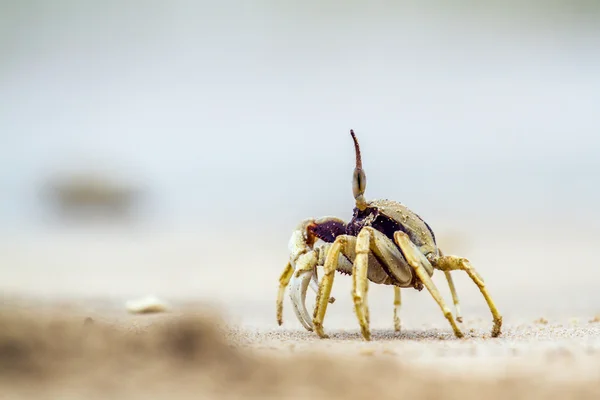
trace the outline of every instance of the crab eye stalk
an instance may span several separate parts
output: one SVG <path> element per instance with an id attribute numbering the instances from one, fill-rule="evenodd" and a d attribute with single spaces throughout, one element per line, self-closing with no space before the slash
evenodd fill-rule
<path id="1" fill-rule="evenodd" d="M 353 194 L 356 201 L 357 207 L 363 211 L 366 206 L 366 201 L 364 198 L 364 194 L 366 186 L 366 177 L 364 171 L 361 169 L 356 168 L 354 171 L 353 180 Z"/>
<path id="2" fill-rule="evenodd" d="M 366 176 L 362 168 L 362 163 L 360 150 L 359 145 L 357 139 L 353 130 L 350 130 L 350 133 L 353 139 L 355 148 L 356 158 L 356 166 L 354 170 L 353 179 L 353 193 L 356 203 L 357 208 L 361 210 L 365 209 L 367 205 L 364 195 L 366 187 Z"/>

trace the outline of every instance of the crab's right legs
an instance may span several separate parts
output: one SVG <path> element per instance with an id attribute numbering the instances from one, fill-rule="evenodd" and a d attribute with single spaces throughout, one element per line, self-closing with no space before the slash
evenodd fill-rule
<path id="1" fill-rule="evenodd" d="M 461 338 L 464 336 L 454 320 L 452 313 L 445 303 L 438 290 L 424 266 L 424 265 L 431 266 L 427 259 L 412 242 L 406 233 L 397 230 L 394 234 L 394 239 L 401 249 L 404 256 L 409 265 L 415 270 L 415 272 L 441 309 L 444 315 L 449 322 L 453 330 L 456 337 Z"/>
<path id="2" fill-rule="evenodd" d="M 398 286 L 394 286 L 394 327 L 396 332 L 399 332 L 401 329 L 400 310 L 401 304 L 401 294 L 400 289 Z"/>
<path id="3" fill-rule="evenodd" d="M 457 270 L 464 270 L 478 287 L 487 303 L 491 313 L 492 313 L 494 326 L 491 333 L 492 337 L 497 337 L 501 334 L 502 318 L 481 277 L 467 259 L 451 255 L 440 257 L 436 263 L 436 268 L 444 271 Z"/>
<path id="4" fill-rule="evenodd" d="M 456 316 L 456 320 L 460 323 L 464 322 L 461 313 L 458 295 L 454 284 L 453 279 L 450 273 L 450 271 L 444 271 L 444 272 L 451 294 L 455 308 Z"/>

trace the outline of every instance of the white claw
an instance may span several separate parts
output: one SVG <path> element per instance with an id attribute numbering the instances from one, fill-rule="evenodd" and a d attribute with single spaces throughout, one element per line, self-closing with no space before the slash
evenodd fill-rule
<path id="1" fill-rule="evenodd" d="M 316 263 L 316 255 L 312 251 L 299 257 L 295 270 L 290 283 L 290 295 L 295 312 L 298 319 L 307 330 L 312 331 L 313 327 L 312 319 L 305 305 L 307 289 L 311 280 L 314 275 L 313 268 L 307 266 Z"/>
<path id="2" fill-rule="evenodd" d="M 312 330 L 313 328 L 312 319 L 311 319 L 305 304 L 307 288 L 311 277 L 313 275 L 312 271 L 302 271 L 299 277 L 293 276 L 291 283 L 290 293 L 295 312 L 298 319 L 307 330 Z"/>

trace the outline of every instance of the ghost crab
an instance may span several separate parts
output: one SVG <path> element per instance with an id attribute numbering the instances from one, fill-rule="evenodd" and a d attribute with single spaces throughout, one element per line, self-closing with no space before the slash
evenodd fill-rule
<path id="1" fill-rule="evenodd" d="M 437 245 L 434 233 L 427 223 L 418 215 L 399 202 L 388 200 L 365 200 L 366 176 L 363 170 L 360 149 L 356 135 L 350 130 L 355 149 L 356 165 L 353 176 L 353 191 L 355 202 L 353 217 L 349 223 L 334 217 L 304 220 L 294 231 L 289 243 L 290 259 L 281 275 L 277 303 L 277 321 L 282 324 L 283 297 L 286 287 L 291 283 L 290 294 L 296 315 L 305 328 L 310 331 L 315 330 L 319 337 L 327 338 L 323 328 L 323 322 L 328 303 L 335 301 L 330 297 L 335 271 L 352 276 L 352 293 L 355 310 L 363 338 L 368 341 L 371 337 L 369 325 L 369 311 L 367 303 L 368 282 L 394 286 L 394 324 L 396 330 L 400 330 L 399 308 L 401 304 L 400 288 L 413 288 L 420 291 L 425 287 L 439 306 L 451 326 L 456 337 L 461 338 L 463 334 L 457 325 L 454 317 L 431 278 L 435 269 L 443 271 L 448 282 L 456 309 L 457 316 L 456 320 L 461 321 L 458 297 L 449 271 L 464 270 L 477 286 L 487 303 L 493 318 L 492 338 L 501 334 L 502 318 L 488 292 L 481 277 L 466 258 L 450 255 L 443 255 Z M 309 317 L 305 302 L 308 284 L 317 294 L 313 318 Z M 324 276 L 319 284 L 317 277 L 318 266 L 324 267 Z"/>

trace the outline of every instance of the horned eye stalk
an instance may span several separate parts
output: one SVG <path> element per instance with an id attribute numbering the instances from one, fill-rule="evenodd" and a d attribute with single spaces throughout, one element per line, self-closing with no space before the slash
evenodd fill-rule
<path id="1" fill-rule="evenodd" d="M 367 207 L 367 203 L 364 197 L 366 186 L 366 176 L 364 171 L 362 168 L 362 162 L 359 144 L 355 134 L 351 128 L 350 133 L 354 142 L 356 158 L 356 166 L 354 170 L 353 179 L 353 193 L 356 203 L 356 207 L 362 211 Z"/>

